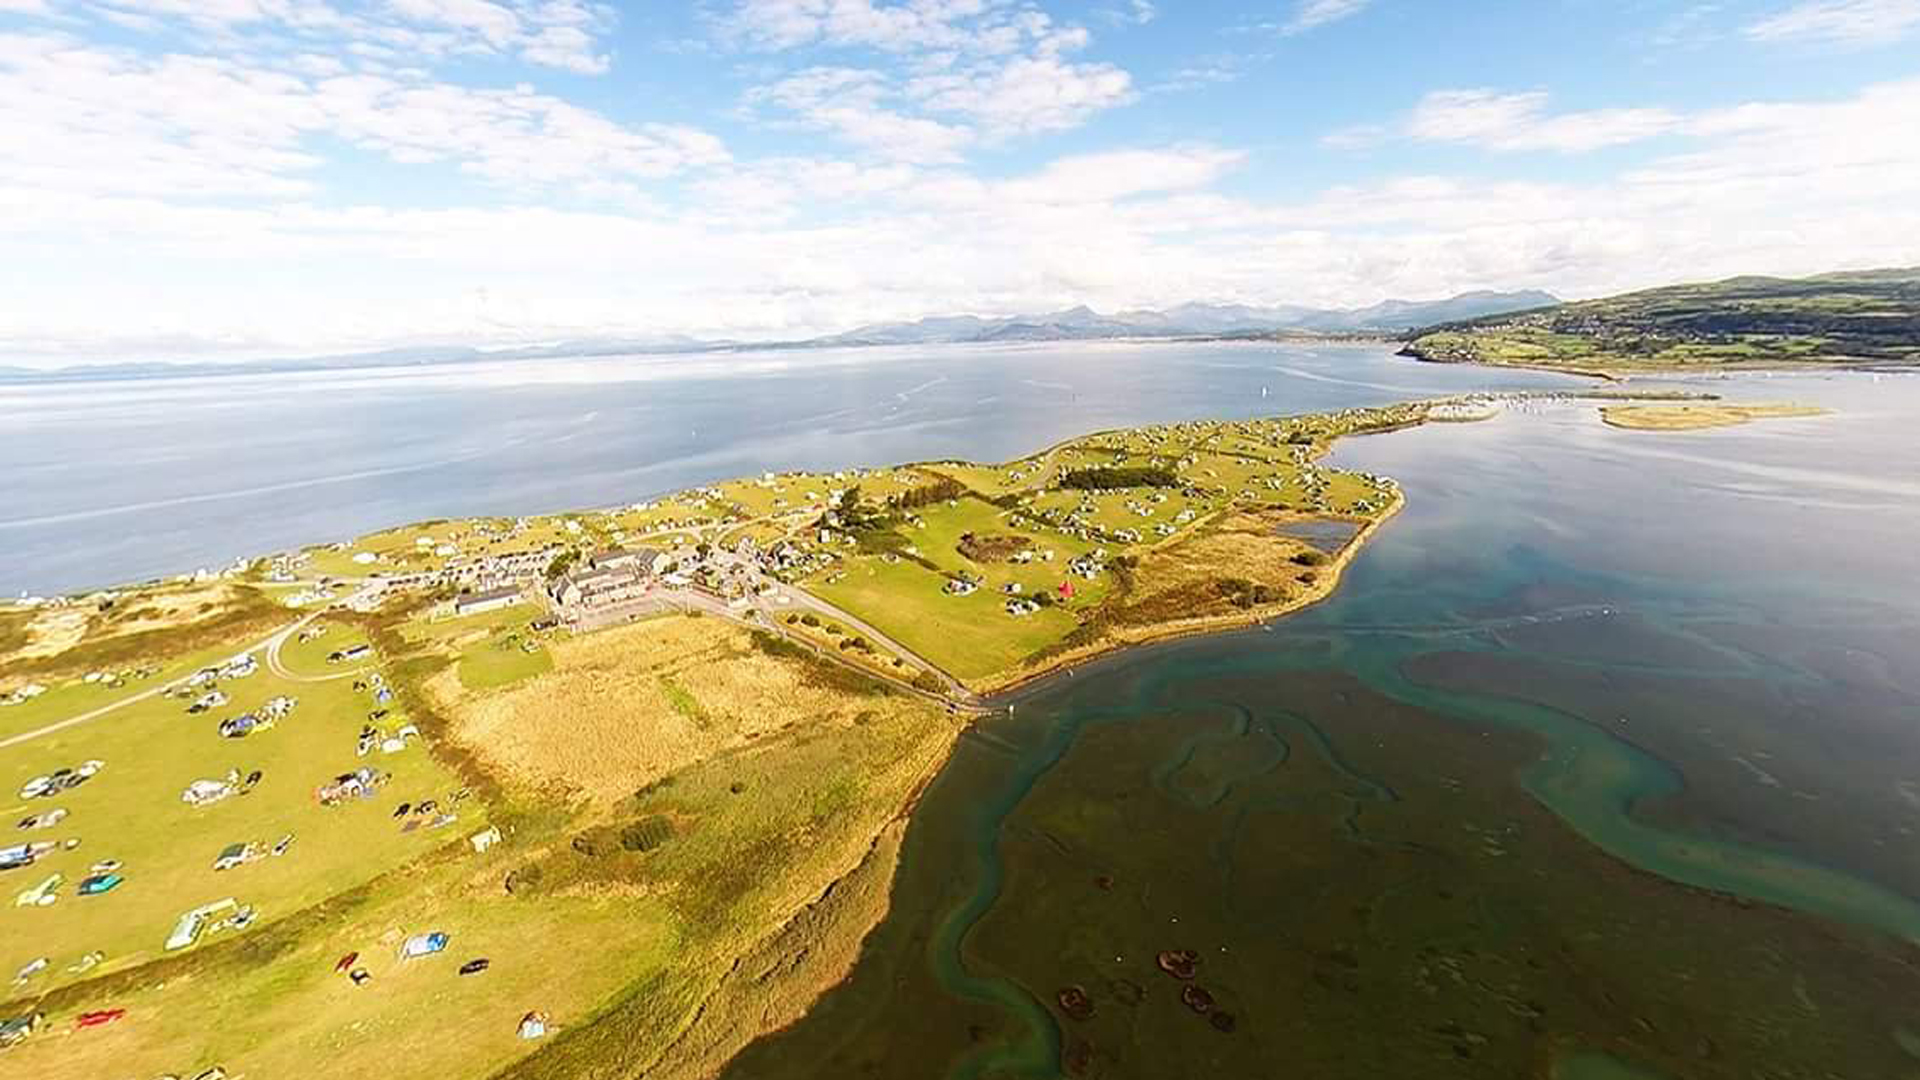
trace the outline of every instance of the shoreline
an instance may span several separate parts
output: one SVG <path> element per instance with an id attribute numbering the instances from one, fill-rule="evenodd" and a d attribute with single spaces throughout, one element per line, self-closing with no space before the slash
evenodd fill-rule
<path id="1" fill-rule="evenodd" d="M 1425 364 L 1471 367 L 1496 370 L 1520 370 L 1593 379 L 1608 384 L 1622 384 L 1638 377 L 1706 377 L 1734 374 L 1760 374 L 1778 372 L 1801 374 L 1813 372 L 1853 373 L 1920 373 L 1920 361 L 1905 364 L 1886 360 L 1784 361 L 1727 362 L 1701 365 L 1669 364 L 1637 364 L 1619 367 L 1584 365 L 1574 366 L 1472 359 L 1444 359 L 1432 357 L 1403 347 L 1394 354 Z"/>
<path id="2" fill-rule="evenodd" d="M 1028 696 L 1058 677 L 1071 677 L 1073 667 L 1120 658 L 1138 649 L 1182 639 L 1228 633 L 1273 622 L 1325 601 L 1338 589 L 1350 564 L 1356 559 L 1375 533 L 1406 506 L 1406 494 L 1396 487 L 1393 500 L 1377 516 L 1366 519 L 1357 533 L 1325 564 L 1316 568 L 1320 576 L 1305 595 L 1237 614 L 1205 616 L 1119 632 L 1115 638 L 1080 647 L 1050 659 L 1044 667 L 1016 672 L 1004 679 L 994 678 L 971 688 L 988 708 L 995 708 L 1011 695 Z M 1315 520 L 1353 521 L 1351 516 L 1322 517 Z M 1419 424 L 1407 424 L 1390 430 L 1406 430 Z"/>

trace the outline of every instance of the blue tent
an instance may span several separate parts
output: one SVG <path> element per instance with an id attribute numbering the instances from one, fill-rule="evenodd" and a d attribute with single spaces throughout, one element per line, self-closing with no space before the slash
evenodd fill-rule
<path id="1" fill-rule="evenodd" d="M 124 879 L 121 875 L 114 873 L 93 875 L 84 879 L 77 886 L 78 895 L 85 896 L 103 894 L 112 890 L 122 883 Z"/>

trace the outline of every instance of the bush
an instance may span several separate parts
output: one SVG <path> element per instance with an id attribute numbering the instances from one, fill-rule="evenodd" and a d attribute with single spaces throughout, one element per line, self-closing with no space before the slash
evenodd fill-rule
<path id="1" fill-rule="evenodd" d="M 505 886 L 507 891 L 514 894 L 537 891 L 545 873 L 538 863 L 529 863 L 509 873 L 506 879 Z"/>
<path id="2" fill-rule="evenodd" d="M 933 672 L 923 670 L 912 679 L 912 684 L 915 688 L 932 693 L 943 693 L 946 689 L 946 682 Z"/>
<path id="3" fill-rule="evenodd" d="M 968 489 L 957 481 L 949 478 L 944 478 L 935 482 L 912 489 L 895 496 L 892 501 L 899 507 L 909 509 L 927 506 L 959 498 L 968 493 Z"/>
<path id="4" fill-rule="evenodd" d="M 646 852 L 654 850 L 672 838 L 674 831 L 671 820 L 662 815 L 653 815 L 625 825 L 619 832 L 619 844 L 625 850 L 631 852 Z"/>
<path id="5" fill-rule="evenodd" d="M 803 625 L 811 628 L 820 626 L 820 620 L 810 612 L 801 616 L 800 621 Z"/>
<path id="6" fill-rule="evenodd" d="M 1329 561 L 1327 555 L 1317 550 L 1307 550 L 1295 554 L 1291 557 L 1291 561 L 1298 565 L 1306 567 L 1316 567 L 1324 565 Z"/>
<path id="7" fill-rule="evenodd" d="M 1060 483 L 1063 488 L 1081 490 L 1103 490 L 1142 487 L 1155 487 L 1168 488 L 1178 486 L 1180 478 L 1170 470 L 1157 467 L 1097 467 L 1073 470 L 1063 476 Z"/>

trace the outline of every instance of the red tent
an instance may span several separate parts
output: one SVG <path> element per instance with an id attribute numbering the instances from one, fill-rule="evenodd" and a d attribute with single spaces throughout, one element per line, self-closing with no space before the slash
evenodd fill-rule
<path id="1" fill-rule="evenodd" d="M 1058 591 L 1060 595 L 1064 599 L 1069 599 L 1073 597 L 1074 591 L 1071 581 L 1063 581 L 1060 585 Z"/>

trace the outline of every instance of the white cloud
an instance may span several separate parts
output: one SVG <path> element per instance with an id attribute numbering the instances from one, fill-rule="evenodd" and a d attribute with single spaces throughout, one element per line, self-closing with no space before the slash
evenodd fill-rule
<path id="1" fill-rule="evenodd" d="M 1300 34 L 1319 27 L 1355 16 L 1368 7 L 1372 0 L 1298 0 L 1291 17 L 1280 26 L 1281 33 L 1289 35 Z"/>
<path id="2" fill-rule="evenodd" d="M 834 55 L 783 54 L 746 99 L 753 113 L 845 139 L 858 153 L 737 157 L 708 132 L 672 124 L 623 122 L 533 87 L 466 87 L 415 69 L 401 47 L 365 36 L 358 47 L 395 50 L 396 62 L 370 66 L 290 25 L 268 0 L 206 0 L 223 26 L 262 10 L 285 42 L 274 49 L 231 48 L 213 25 L 180 38 L 208 42 L 207 55 L 136 53 L 55 35 L 0 35 L 0 145 L 31 149 L 0 158 L 0 246 L 17 268 L 0 314 L 0 357 L 182 355 L 199 349 L 288 354 L 442 341 L 484 344 L 612 334 L 793 335 L 939 311 L 1018 312 L 1085 302 L 1109 309 L 1203 298 L 1344 305 L 1486 287 L 1548 287 L 1572 296 L 1735 272 L 1805 272 L 1858 264 L 1920 264 L 1920 144 L 1886 134 L 1920 128 L 1920 80 L 1885 83 L 1840 100 L 1767 101 L 1685 115 L 1656 108 L 1558 111 L 1542 92 L 1446 91 L 1351 141 L 1420 140 L 1499 151 L 1576 151 L 1661 137 L 1608 174 L 1609 156 L 1584 163 L 1577 183 L 1416 174 L 1314 190 L 1304 169 L 1283 195 L 1244 195 L 1293 153 L 1147 138 L 1041 162 L 1008 177 L 968 169 L 964 154 L 994 139 L 1078 124 L 1132 89 L 1078 58 L 1085 34 L 997 0 L 924 0 L 912 26 L 959 35 L 940 47 L 909 46 L 895 23 L 861 21 L 881 8 L 848 0 L 792 0 L 790 34 Z M 484 13 L 435 10 L 445 33 L 485 44 Z M 384 206 L 393 177 L 418 168 L 407 199 Z M 456 171 L 483 183 L 442 183 Z"/>
<path id="3" fill-rule="evenodd" d="M 806 126 L 831 131 L 868 151 L 908 161 L 954 161 L 966 144 L 1075 128 L 1097 113 L 1135 100 L 1130 74 L 1113 64 L 1066 59 L 1090 42 L 1085 28 L 1058 23 L 1043 12 L 1003 0 L 926 0 L 890 5 L 864 0 L 743 0 L 723 26 L 732 39 L 750 48 L 779 52 L 802 48 L 877 50 L 894 62 L 888 66 L 810 68 L 748 92 L 748 105 L 784 107 Z M 825 88 L 817 82 L 822 71 L 833 71 L 841 83 Z"/>
<path id="4" fill-rule="evenodd" d="M 1884 44 L 1902 39 L 1920 27 L 1920 0 L 1806 0 L 1747 27 L 1748 37 L 1763 41 L 1806 40 L 1853 45 Z"/>
<path id="5" fill-rule="evenodd" d="M 1549 150 L 1570 153 L 1635 142 L 1672 131 L 1680 122 L 1680 116 L 1661 108 L 1629 108 L 1594 110 L 1549 115 L 1546 111 L 1548 96 L 1543 92 L 1503 93 L 1486 89 L 1437 91 L 1424 97 L 1405 123 L 1404 133 L 1415 140 L 1474 144 L 1498 150 Z"/>
<path id="6" fill-rule="evenodd" d="M 1142 26 L 1154 21 L 1159 15 L 1158 6 L 1151 0 L 1127 0 L 1126 4 L 1105 7 L 1098 11 L 1099 16 L 1112 24 Z"/>
<path id="7" fill-rule="evenodd" d="M 1096 113 L 1131 101 L 1135 98 L 1129 73 L 1113 65 L 1069 63 L 1054 55 L 1042 54 L 954 73 L 920 76 L 907 83 L 906 94 L 932 112 L 962 116 L 980 125 L 991 135 L 1000 137 L 1063 130 L 1079 126 Z"/>
<path id="8" fill-rule="evenodd" d="M 1048 15 L 1004 0 L 915 0 L 892 4 L 870 0 L 740 0 L 732 14 L 723 20 L 723 30 L 736 40 L 753 47 L 776 51 L 805 46 L 864 47 L 899 53 L 949 50 L 968 53 L 1003 54 L 1018 48 L 1024 39 L 1057 32 Z"/>
<path id="9" fill-rule="evenodd" d="M 327 0 L 87 0 L 86 8 L 103 19 L 144 32 L 155 32 L 173 21 L 203 33 L 218 32 L 246 41 L 249 35 L 269 36 L 282 30 L 306 39 L 344 42 L 355 52 L 431 59 L 474 54 L 515 56 L 528 62 L 583 74 L 601 74 L 610 69 L 611 58 L 599 48 L 599 37 L 613 25 L 614 9 L 588 0 L 385 0 L 350 11 Z"/>
<path id="10" fill-rule="evenodd" d="M 194 334 L 288 352 L 435 340 L 498 341 L 675 331 L 748 336 L 798 334 L 938 311 L 1019 312 L 1083 302 L 1107 309 L 1200 298 L 1339 304 L 1440 295 L 1468 287 L 1544 287 L 1576 296 L 1740 272 L 1804 273 L 1855 265 L 1920 263 L 1920 144 L 1876 136 L 1920 123 L 1920 80 L 1879 85 L 1844 101 L 1754 103 L 1689 118 L 1690 148 L 1587 183 L 1518 182 L 1421 175 L 1333 188 L 1293 201 L 1223 195 L 1219 183 L 1242 159 L 1234 150 L 1203 146 L 1144 148 L 1063 159 L 1012 180 L 987 180 L 956 170 L 795 159 L 723 166 L 706 175 L 689 206 L 652 214 L 517 206 L 416 210 L 284 202 L 244 207 L 0 185 L 0 239 L 20 259 L 112 258 L 117 272 L 77 287 L 26 279 L 0 321 L 0 345 L 106 352 L 126 348 L 126 334 Z M 299 267 L 284 287 L 256 281 L 262 267 Z M 491 298 L 482 320 L 472 298 L 484 289 Z M 235 266 L 249 272 L 208 283 Z"/>
<path id="11" fill-rule="evenodd" d="M 1505 92 L 1489 89 L 1440 90 L 1426 94 L 1407 116 L 1393 124 L 1364 124 L 1336 130 L 1321 138 L 1322 144 L 1335 149 L 1363 149 L 1398 139 L 1469 145 L 1502 152 L 1545 151 L 1573 154 L 1637 142 L 1684 130 L 1687 119 L 1673 111 L 1658 107 L 1617 108 L 1555 113 L 1548 112 L 1549 95 L 1542 91 Z"/>
<path id="12" fill-rule="evenodd" d="M 909 116 L 883 103 L 898 96 L 885 77 L 873 70 L 839 67 L 818 67 L 800 70 L 776 82 L 749 90 L 746 99 L 750 106 L 773 106 L 792 114 L 801 126 L 833 133 L 844 140 L 886 159 L 925 163 L 958 161 L 963 147 L 973 140 L 972 131 L 922 117 Z"/>
<path id="13" fill-rule="evenodd" d="M 185 197 L 286 198 L 307 194 L 322 160 L 310 143 L 325 136 L 408 163 L 444 162 L 498 185 L 517 188 L 656 178 L 728 160 L 724 145 L 706 132 L 671 124 L 621 125 L 563 100 L 526 89 L 474 89 L 415 76 L 349 73 L 330 63 L 265 66 L 242 60 L 173 54 L 152 56 L 99 48 L 56 35 L 0 35 L 0 127 L 0 145 L 34 149 L 0 158 L 0 181 L 71 192 L 139 193 Z"/>

